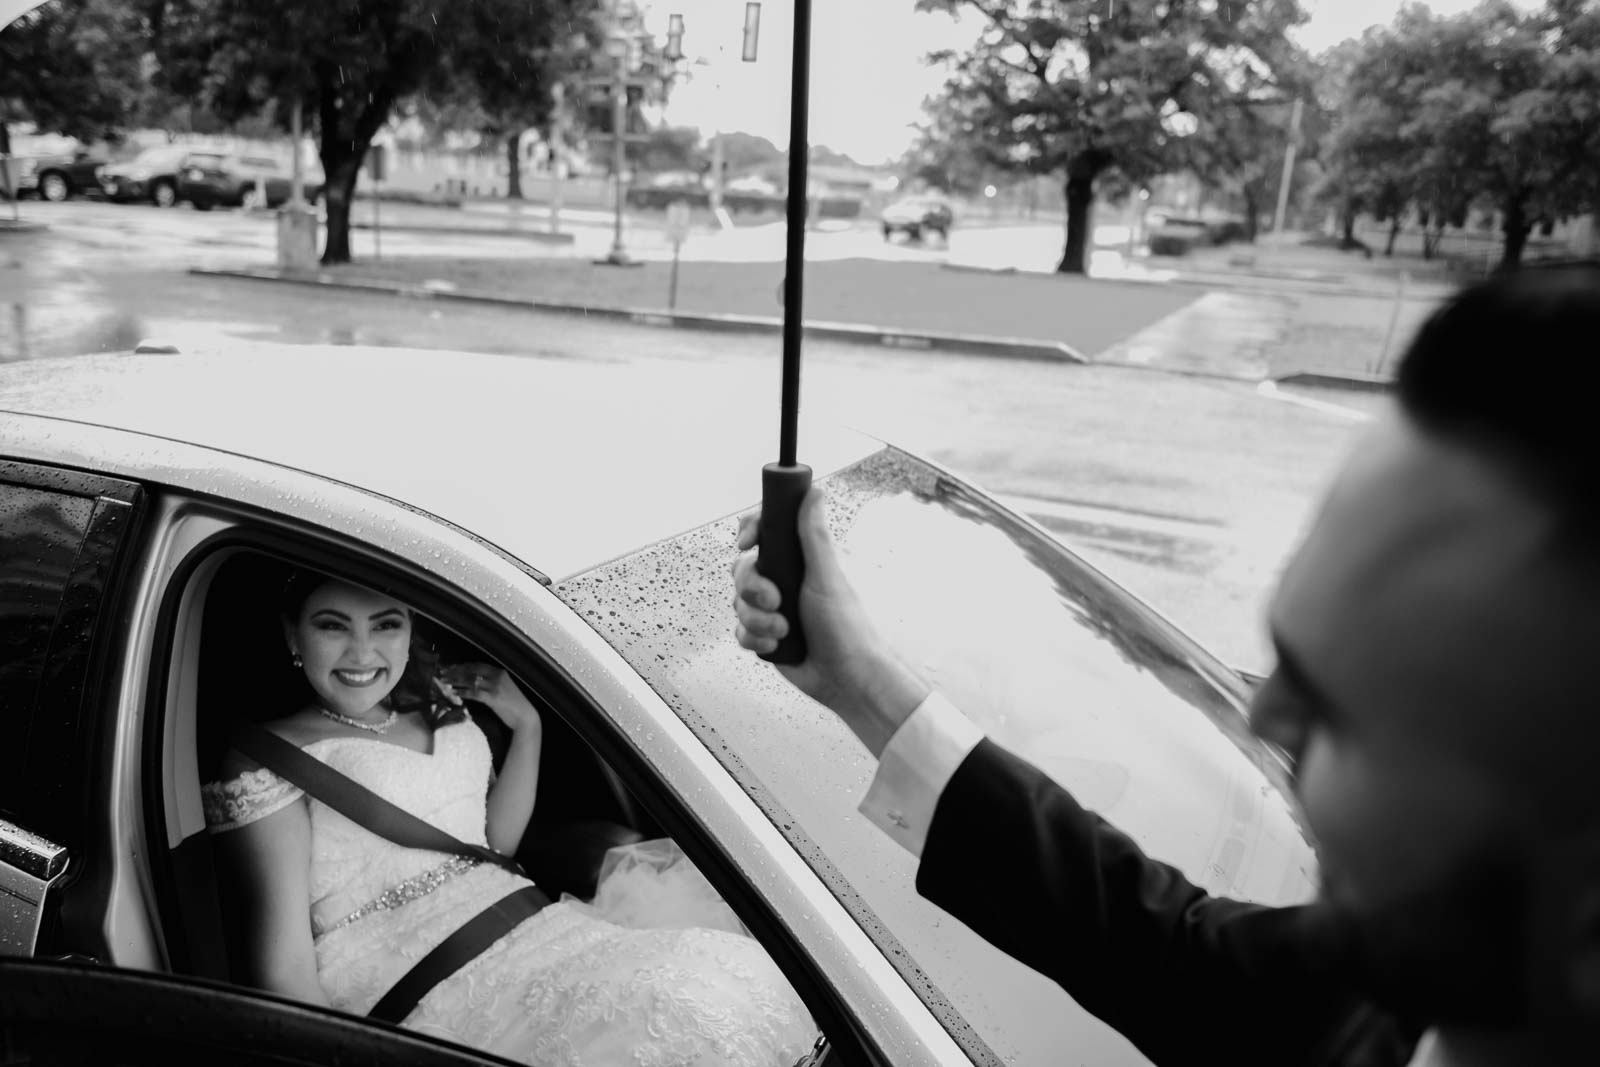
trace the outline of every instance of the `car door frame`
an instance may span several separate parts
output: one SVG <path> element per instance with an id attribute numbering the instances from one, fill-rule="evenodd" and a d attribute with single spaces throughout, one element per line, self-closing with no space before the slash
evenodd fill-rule
<path id="1" fill-rule="evenodd" d="M 115 831 L 106 843 L 100 897 L 84 906 L 79 920 L 102 924 L 102 952 L 110 952 L 103 929 L 146 923 L 150 935 L 117 940 L 116 961 L 162 971 L 168 964 L 153 918 L 158 909 L 149 871 L 140 871 L 136 854 L 166 851 L 166 842 L 134 815 L 144 807 L 142 760 L 151 718 L 145 713 L 172 680 L 154 666 L 164 637 L 156 617 L 183 553 L 173 554 L 173 508 L 194 515 L 208 508 L 268 528 L 281 526 L 306 545 L 323 544 L 344 560 L 363 557 L 389 574 L 404 574 L 495 622 L 495 627 L 552 656 L 585 702 L 605 714 L 574 717 L 573 724 L 615 769 L 631 776 L 630 785 L 779 961 L 835 1043 L 842 1062 L 965 1063 L 959 1047 L 806 863 L 692 732 L 609 644 L 551 592 L 538 572 L 464 530 L 392 499 L 266 463 L 164 439 L 32 416 L 21 416 L 0 434 L 0 451 L 47 456 L 143 478 L 163 510 L 141 547 L 136 594 L 124 608 L 126 637 L 106 700 L 114 706 L 121 764 L 106 768 L 98 810 Z M 483 647 L 522 675 L 533 671 L 524 654 L 487 640 Z"/>

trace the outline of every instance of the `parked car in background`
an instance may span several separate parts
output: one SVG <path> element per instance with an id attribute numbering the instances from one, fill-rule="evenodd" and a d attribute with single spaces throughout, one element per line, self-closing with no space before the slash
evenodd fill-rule
<path id="1" fill-rule="evenodd" d="M 1236 218 L 1203 218 L 1151 213 L 1148 219 L 1148 244 L 1150 252 L 1155 255 L 1182 256 L 1195 247 L 1206 247 L 1226 244 L 1245 239 L 1246 229 L 1244 220 Z"/>
<path id="2" fill-rule="evenodd" d="M 901 199 L 889 205 L 880 215 L 880 226 L 885 241 L 890 240 L 896 232 L 904 233 L 909 240 L 916 241 L 931 233 L 936 233 L 946 241 L 954 220 L 953 210 L 948 202 L 936 197 L 926 196 L 915 196 Z"/>
<path id="3" fill-rule="evenodd" d="M 1205 221 L 1198 218 L 1167 216 L 1151 222 L 1148 232 L 1148 246 L 1152 255 L 1177 256 L 1185 255 L 1195 247 L 1202 247 L 1211 245 L 1209 228 Z"/>
<path id="4" fill-rule="evenodd" d="M 99 175 L 108 160 L 86 148 L 80 148 L 70 153 L 45 155 L 28 158 L 13 158 L 11 164 L 17 196 L 23 197 L 36 196 L 46 201 L 59 202 L 81 195 L 100 193 Z"/>
<path id="5" fill-rule="evenodd" d="M 179 202 L 178 189 L 179 171 L 190 150 L 183 146 L 159 146 L 143 150 L 131 160 L 106 165 L 99 176 L 103 193 L 111 200 L 119 202 L 147 200 L 161 207 L 173 207 Z"/>
<path id="6" fill-rule="evenodd" d="M 279 206 L 289 200 L 291 187 L 290 169 L 274 157 L 216 152 L 192 152 L 183 160 L 177 175 L 177 198 L 191 202 L 197 210 L 209 210 L 217 206 L 254 208 Z M 304 198 L 313 204 L 321 194 L 320 177 L 314 182 L 308 174 L 304 179 Z"/>

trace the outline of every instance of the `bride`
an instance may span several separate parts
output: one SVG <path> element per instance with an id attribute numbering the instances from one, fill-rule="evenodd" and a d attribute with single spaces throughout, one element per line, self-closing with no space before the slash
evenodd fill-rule
<path id="1" fill-rule="evenodd" d="M 637 862 L 605 877 L 592 905 L 568 898 L 537 911 L 424 996 L 402 1025 L 536 1065 L 636 1063 L 789 1067 L 808 1052 L 818 1031 L 781 973 L 682 855 L 670 853 L 665 871 Z M 310 685 L 305 708 L 266 725 L 270 731 L 414 815 L 468 843 L 514 853 L 533 812 L 539 773 L 542 720 L 506 672 L 485 664 L 459 665 L 435 676 L 427 654 L 414 646 L 410 608 L 386 594 L 303 571 L 286 588 L 284 628 L 292 663 Z M 261 988 L 354 1013 L 366 1013 L 425 955 L 485 908 L 528 882 L 498 865 L 391 843 L 235 751 L 228 753 L 219 780 L 203 787 L 207 821 L 242 887 L 248 979 Z M 496 777 L 485 735 L 459 708 L 463 697 L 487 705 L 511 731 L 510 749 Z M 399 707 L 432 705 L 429 694 L 447 700 L 445 714 Z"/>

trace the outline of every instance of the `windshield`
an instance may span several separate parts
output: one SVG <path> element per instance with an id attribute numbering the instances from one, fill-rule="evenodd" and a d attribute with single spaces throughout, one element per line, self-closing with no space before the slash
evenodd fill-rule
<path id="1" fill-rule="evenodd" d="M 1281 768 L 1249 735 L 1241 711 L 1241 686 L 1228 670 L 1036 529 L 1010 517 L 957 481 L 891 449 L 827 480 L 831 524 L 845 554 L 846 568 L 874 619 L 896 635 L 896 651 L 1000 744 L 1035 763 L 1158 857 L 1213 893 L 1278 904 L 1308 900 L 1315 877 L 1314 858 L 1283 795 Z M 837 721 L 719 633 L 727 629 L 726 583 L 693 578 L 726 573 L 733 554 L 731 523 L 721 522 L 561 584 L 556 590 L 617 646 L 740 780 L 974 1059 L 1045 1064 L 1072 1047 L 1092 1063 L 1141 1062 L 1051 982 L 1003 957 L 914 893 L 915 860 L 855 812 L 874 770 L 870 757 Z M 636 626 L 622 609 L 641 599 L 671 599 L 673 626 Z"/>

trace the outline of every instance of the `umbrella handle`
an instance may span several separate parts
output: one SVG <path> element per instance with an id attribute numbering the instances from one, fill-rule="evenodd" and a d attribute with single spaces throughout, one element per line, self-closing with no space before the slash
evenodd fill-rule
<path id="1" fill-rule="evenodd" d="M 781 597 L 780 611 L 788 623 L 788 632 L 773 652 L 761 654 L 761 658 L 774 663 L 790 665 L 802 663 L 807 657 L 807 646 L 799 615 L 800 592 L 805 570 L 798 530 L 798 510 L 812 483 L 812 469 L 804 464 L 769 463 L 762 468 L 763 499 L 758 528 L 759 541 L 756 565 L 759 572 L 778 586 Z"/>

